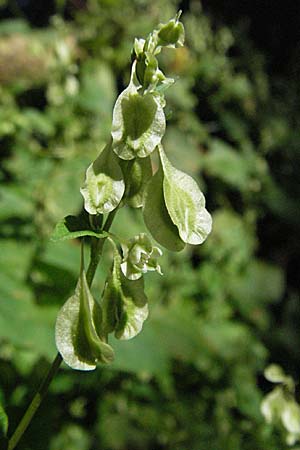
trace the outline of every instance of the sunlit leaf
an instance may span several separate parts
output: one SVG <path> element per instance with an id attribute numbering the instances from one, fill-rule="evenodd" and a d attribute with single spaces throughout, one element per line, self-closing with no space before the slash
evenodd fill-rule
<path id="1" fill-rule="evenodd" d="M 165 132 L 165 117 L 161 100 L 159 96 L 152 93 L 140 93 L 132 75 L 130 84 L 120 95 L 117 100 L 114 108 L 112 126 L 113 148 L 116 154 L 121 158 L 126 160 L 130 160 L 136 157 L 145 157 L 152 153 L 161 140 Z M 136 70 L 134 62 L 132 73 Z"/>
<path id="2" fill-rule="evenodd" d="M 95 305 L 95 302 L 89 289 L 86 279 L 85 273 L 82 269 L 74 296 L 70 297 L 61 309 L 57 317 L 55 333 L 57 347 L 67 365 L 74 369 L 81 370 L 94 370 L 97 362 L 108 363 L 112 362 L 114 355 L 112 348 L 109 345 L 102 341 L 97 333 L 93 319 L 92 312 Z"/>
<path id="3" fill-rule="evenodd" d="M 185 244 L 179 235 L 178 229 L 171 220 L 165 204 L 163 192 L 163 172 L 161 166 L 148 183 L 145 192 L 145 197 L 143 211 L 143 215 L 146 226 L 153 237 L 157 242 L 169 250 L 174 251 L 181 251 L 185 246 Z"/>
<path id="4" fill-rule="evenodd" d="M 84 186 L 80 191 L 84 198 L 84 206 L 86 211 L 90 214 L 102 214 L 110 212 L 118 206 L 124 193 L 125 187 L 122 172 L 117 159 L 111 148 L 109 143 L 100 154 L 98 158 L 88 167 L 86 174 L 86 178 Z"/>
<path id="5" fill-rule="evenodd" d="M 160 158 L 162 165 L 164 177 L 163 178 L 163 189 L 166 206 L 171 219 L 178 229 L 180 237 L 184 242 L 195 245 L 200 244 L 206 239 L 211 230 L 212 222 L 211 216 L 205 208 L 205 199 L 196 182 L 188 175 L 174 168 L 166 156 L 162 147 L 160 145 L 159 150 Z"/>

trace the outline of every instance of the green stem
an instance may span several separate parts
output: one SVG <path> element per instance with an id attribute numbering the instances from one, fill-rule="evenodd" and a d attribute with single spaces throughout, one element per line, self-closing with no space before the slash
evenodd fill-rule
<path id="1" fill-rule="evenodd" d="M 59 353 L 58 353 L 49 370 L 46 376 L 40 385 L 32 401 L 26 411 L 15 431 L 9 441 L 8 446 L 8 450 L 13 450 L 16 446 L 27 428 L 40 405 L 42 401 L 46 395 L 50 384 L 53 378 L 57 372 L 59 368 L 62 361 L 62 358 Z"/>
<path id="2" fill-rule="evenodd" d="M 30 423 L 47 393 L 51 382 L 58 370 L 62 362 L 62 357 L 58 352 L 48 372 L 39 387 L 26 411 L 13 434 L 9 440 L 7 450 L 14 450 Z M 89 287 L 92 284 L 98 264 L 99 263 L 105 239 L 95 239 L 97 240 L 92 242 L 91 253 L 91 258 L 87 272 L 87 280 Z M 117 211 L 117 208 L 109 214 L 102 231 L 109 231 Z"/>
<path id="3" fill-rule="evenodd" d="M 91 248 L 91 258 L 89 266 L 87 270 L 86 276 L 88 285 L 91 286 L 97 267 L 99 263 L 103 248 L 106 238 L 101 239 L 93 238 Z M 103 227 L 103 231 L 107 231 L 108 232 L 111 226 L 118 208 L 117 208 L 109 214 Z"/>

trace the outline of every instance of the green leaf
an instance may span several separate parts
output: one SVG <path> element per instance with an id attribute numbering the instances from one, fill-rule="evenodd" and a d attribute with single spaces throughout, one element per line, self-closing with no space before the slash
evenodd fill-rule
<path id="1" fill-rule="evenodd" d="M 81 370 L 95 370 L 97 362 L 108 363 L 112 362 L 114 358 L 114 354 L 113 350 L 109 345 L 102 341 L 100 337 L 97 333 L 93 318 L 92 312 L 95 307 L 95 302 L 89 289 L 84 270 L 81 270 L 81 274 L 74 295 L 70 297 L 61 309 L 57 317 L 55 333 L 56 345 L 66 364 L 74 369 Z"/>
<path id="2" fill-rule="evenodd" d="M 172 221 L 177 227 L 181 238 L 184 242 L 195 245 L 202 244 L 207 237 L 211 230 L 212 222 L 211 216 L 205 208 L 205 199 L 196 182 L 189 176 L 173 167 L 167 158 L 162 147 L 163 146 L 159 146 L 159 153 L 164 175 L 163 184 L 163 188 L 165 201 L 168 212 Z"/>
<path id="3" fill-rule="evenodd" d="M 150 179 L 152 175 L 152 167 L 150 157 L 144 158 L 136 158 L 133 163 L 125 181 L 126 183 L 126 203 L 130 206 L 134 208 L 138 208 L 143 206 L 144 193 L 147 183 Z"/>
<path id="4" fill-rule="evenodd" d="M 0 437 L 2 433 L 2 435 L 6 436 L 8 427 L 8 418 L 6 413 L 2 405 L 0 403 Z"/>
<path id="5" fill-rule="evenodd" d="M 52 242 L 57 242 L 63 240 L 73 239 L 85 236 L 90 236 L 100 238 L 106 238 L 110 234 L 104 231 L 96 232 L 89 229 L 82 229 L 82 227 L 87 227 L 87 224 L 83 223 L 82 219 L 77 216 L 72 216 L 67 216 L 59 222 L 57 224 L 50 238 Z"/>
<path id="6" fill-rule="evenodd" d="M 123 178 L 122 171 L 119 165 L 118 160 L 111 148 L 110 142 L 102 151 L 96 160 L 88 168 L 86 174 L 85 186 L 79 190 L 84 198 L 84 206 L 86 211 L 90 214 L 102 214 L 107 213 L 115 209 L 119 204 L 125 191 L 125 184 Z"/>
<path id="7" fill-rule="evenodd" d="M 181 251 L 185 246 L 185 242 L 180 238 L 178 230 L 171 220 L 166 207 L 163 194 L 163 173 L 161 165 L 155 175 L 151 178 L 146 187 L 143 211 L 143 215 L 144 221 L 150 233 L 157 242 L 169 250 L 174 251 Z"/>
<path id="8" fill-rule="evenodd" d="M 160 142 L 165 132 L 165 117 L 160 96 L 152 93 L 139 93 L 138 88 L 133 80 L 136 63 L 133 63 L 132 76 L 129 86 L 121 93 L 116 102 L 113 112 L 112 131 L 113 145 L 113 149 L 118 156 L 125 160 L 130 160 L 136 157 L 146 157 L 154 151 L 156 147 Z"/>

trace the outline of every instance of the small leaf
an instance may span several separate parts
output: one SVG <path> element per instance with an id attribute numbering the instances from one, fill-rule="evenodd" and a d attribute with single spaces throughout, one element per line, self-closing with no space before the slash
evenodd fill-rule
<path id="1" fill-rule="evenodd" d="M 185 242 L 180 238 L 178 230 L 171 220 L 165 204 L 163 192 L 163 173 L 161 165 L 155 175 L 151 178 L 146 187 L 143 211 L 143 215 L 144 221 L 150 233 L 157 242 L 169 250 L 174 251 L 181 251 L 185 246 Z"/>
<path id="2" fill-rule="evenodd" d="M 80 217 L 69 215 L 71 216 L 67 216 L 59 222 L 57 224 L 51 236 L 51 241 L 56 242 L 63 240 L 74 239 L 80 237 L 87 236 L 91 236 L 99 238 L 106 238 L 110 234 L 103 231 L 99 232 L 95 232 L 86 228 L 89 226 L 83 223 Z M 82 229 L 83 225 L 86 229 Z"/>
<path id="3" fill-rule="evenodd" d="M 149 92 L 143 94 L 139 93 L 134 77 L 136 65 L 136 60 L 133 65 L 131 80 L 129 86 L 121 93 L 116 102 L 113 112 L 112 131 L 113 145 L 113 149 L 118 156 L 125 160 L 130 160 L 136 157 L 146 157 L 152 153 L 161 140 L 165 132 L 165 117 L 160 96 Z"/>
<path id="4" fill-rule="evenodd" d="M 271 364 L 265 369 L 264 374 L 265 378 L 269 381 L 275 383 L 281 383 L 285 382 L 286 378 L 287 378 L 284 372 L 281 367 L 275 364 Z"/>
<path id="5" fill-rule="evenodd" d="M 86 174 L 85 186 L 79 190 L 84 198 L 84 206 L 86 211 L 90 214 L 102 214 L 107 213 L 115 209 L 119 204 L 124 193 L 125 187 L 122 172 L 117 159 L 111 148 L 111 144 L 108 144 L 93 163 L 88 168 Z"/>
<path id="6" fill-rule="evenodd" d="M 205 208 L 205 199 L 197 184 L 193 178 L 173 167 L 167 158 L 162 147 L 163 146 L 159 146 L 159 152 L 164 174 L 163 185 L 164 196 L 167 209 L 171 219 L 178 229 L 180 237 L 184 242 L 195 245 L 202 244 L 207 237 L 211 230 L 212 222 L 211 216 Z"/>
<path id="7" fill-rule="evenodd" d="M 128 175 L 127 176 L 125 181 L 126 183 L 126 203 L 130 206 L 134 208 L 138 208 L 143 206 L 144 193 L 147 183 L 152 175 L 152 167 L 150 157 L 144 158 L 136 158 L 133 163 Z"/>
<path id="8" fill-rule="evenodd" d="M 95 306 L 95 302 L 89 289 L 84 270 L 82 270 L 74 295 L 68 299 L 61 309 L 57 317 L 55 333 L 56 345 L 66 364 L 74 369 L 81 370 L 95 370 L 97 362 L 108 363 L 112 362 L 114 358 L 113 350 L 109 345 L 102 341 L 97 333 L 93 319 L 92 312 Z"/>

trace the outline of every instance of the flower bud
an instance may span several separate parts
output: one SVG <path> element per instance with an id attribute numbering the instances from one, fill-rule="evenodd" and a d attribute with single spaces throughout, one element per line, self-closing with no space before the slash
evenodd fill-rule
<path id="1" fill-rule="evenodd" d="M 160 266 L 157 261 L 157 258 L 162 255 L 162 251 L 157 247 L 153 247 L 151 241 L 145 233 L 141 233 L 129 241 L 128 246 L 122 245 L 123 255 L 123 261 L 121 265 L 121 269 L 123 273 L 128 279 L 132 280 L 136 280 L 141 278 L 142 274 L 148 271 L 156 271 L 161 274 L 162 274 Z"/>
<path id="2" fill-rule="evenodd" d="M 170 20 L 168 23 L 160 25 L 158 31 L 158 45 L 172 47 L 179 47 L 183 46 L 185 34 L 184 29 L 183 23 L 179 22 L 180 12 L 175 18 Z"/>

